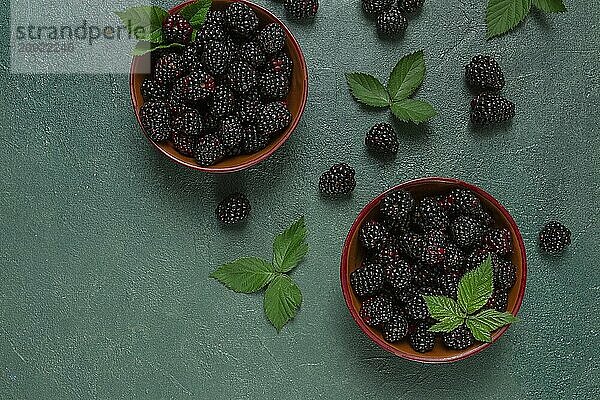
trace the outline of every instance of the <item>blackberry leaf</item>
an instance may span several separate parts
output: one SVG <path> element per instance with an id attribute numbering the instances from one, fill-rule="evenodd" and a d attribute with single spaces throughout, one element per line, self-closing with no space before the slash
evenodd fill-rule
<path id="1" fill-rule="evenodd" d="M 298 221 L 293 224 L 282 233 L 277 236 L 274 242 L 273 249 L 273 264 L 276 271 L 281 272 L 287 272 L 294 268 L 306 255 L 309 249 L 308 245 L 305 241 L 307 234 L 304 217 L 301 217 Z"/>
<path id="2" fill-rule="evenodd" d="M 431 326 L 429 329 L 430 332 L 450 332 L 454 330 L 464 323 L 464 318 L 456 316 L 452 317 L 448 317 L 444 318 L 439 322 Z"/>
<path id="3" fill-rule="evenodd" d="M 391 100 L 395 102 L 402 100 L 413 94 L 416 89 L 420 86 L 424 78 L 425 72 L 425 65 L 423 51 L 421 50 L 401 58 L 392 71 L 388 83 L 388 90 Z"/>
<path id="4" fill-rule="evenodd" d="M 487 309 L 474 316 L 467 317 L 471 320 L 477 321 L 477 323 L 487 328 L 490 332 L 495 330 L 505 325 L 518 321 L 518 318 L 517 318 L 508 312 L 500 312 L 494 309 Z"/>
<path id="5" fill-rule="evenodd" d="M 440 321 L 446 318 L 464 318 L 465 314 L 461 310 L 457 302 L 453 299 L 448 297 L 442 296 L 423 296 L 427 304 L 428 310 L 431 316 L 436 319 Z"/>
<path id="6" fill-rule="evenodd" d="M 483 324 L 479 321 L 474 319 L 466 319 L 466 325 L 469 329 L 473 335 L 475 339 L 484 342 L 491 342 L 491 338 L 490 331 L 487 326 Z"/>
<path id="7" fill-rule="evenodd" d="M 562 0 L 533 0 L 533 4 L 539 9 L 545 12 L 554 13 L 566 12 L 567 10 Z"/>
<path id="8" fill-rule="evenodd" d="M 458 303 L 464 312 L 470 314 L 478 310 L 485 305 L 491 296 L 493 291 L 493 279 L 492 262 L 489 254 L 487 259 L 478 267 L 474 270 L 467 273 L 460 279 L 458 290 Z"/>
<path id="9" fill-rule="evenodd" d="M 206 19 L 206 16 L 212 4 L 212 0 L 199 0 L 195 2 L 184 7 L 179 13 L 182 16 L 189 21 L 192 26 L 197 29 L 203 24 Z"/>
<path id="10" fill-rule="evenodd" d="M 426 121 L 435 116 L 437 113 L 432 105 L 424 101 L 411 99 L 405 99 L 391 104 L 391 111 L 399 120 L 406 122 L 413 122 L 418 124 Z"/>
<path id="11" fill-rule="evenodd" d="M 487 37 L 488 39 L 505 33 L 517 26 L 525 17 L 530 11 L 532 0 L 489 0 L 488 3 L 486 16 L 487 24 Z"/>
<path id="12" fill-rule="evenodd" d="M 261 289 L 274 279 L 277 275 L 273 266 L 266 261 L 255 257 L 242 258 L 224 265 L 220 267 L 209 276 L 217 280 L 233 291 L 241 293 L 252 293 Z"/>
<path id="13" fill-rule="evenodd" d="M 390 99 L 387 90 L 378 79 L 368 74 L 362 73 L 348 73 L 346 76 L 348 85 L 353 95 L 356 100 L 370 106 L 377 107 L 388 107 L 390 104 Z"/>
<path id="14" fill-rule="evenodd" d="M 153 43 L 160 43 L 164 41 L 162 29 L 162 23 L 169 15 L 167 11 L 157 6 L 139 6 L 129 8 L 124 11 L 116 11 L 115 13 L 121 20 L 128 29 L 129 33 L 139 40 L 144 40 Z"/>
<path id="15" fill-rule="evenodd" d="M 264 301 L 264 310 L 266 315 L 269 320 L 277 330 L 279 332 L 287 322 L 294 318 L 302 301 L 302 295 L 300 290 L 296 284 L 287 275 L 278 275 L 269 285 L 265 292 Z"/>

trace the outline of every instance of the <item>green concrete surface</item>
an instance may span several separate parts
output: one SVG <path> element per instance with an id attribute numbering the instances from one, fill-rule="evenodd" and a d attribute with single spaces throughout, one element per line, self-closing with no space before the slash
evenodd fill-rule
<path id="1" fill-rule="evenodd" d="M 4 34 L 0 40 L 1 120 L 0 181 L 0 399 L 506 399 L 596 399 L 600 397 L 600 344 L 598 244 L 600 240 L 599 8 L 591 2 L 566 0 L 570 13 L 552 16 L 535 12 L 511 34 L 486 42 L 484 38 L 484 1 L 430 2 L 411 23 L 405 39 L 394 41 L 378 40 L 372 23 L 360 12 L 358 0 L 321 1 L 321 9 L 314 24 L 288 23 L 304 49 L 310 74 L 310 95 L 303 121 L 288 142 L 269 160 L 250 170 L 226 176 L 213 176 L 181 168 L 155 151 L 144 139 L 131 110 L 127 75 L 9 75 L 7 0 L 2 0 Z M 479 185 L 498 198 L 515 217 L 528 249 L 529 277 L 519 323 L 511 327 L 498 343 L 475 357 L 450 365 L 422 365 L 397 358 L 378 348 L 361 333 L 347 312 L 339 286 L 339 260 L 344 237 L 361 207 L 384 189 L 406 180 L 431 175 L 456 177 Z M 247 254 L 269 256 L 274 235 L 303 213 L 310 231 L 311 252 L 293 275 L 304 292 L 304 302 L 296 319 L 277 334 L 264 318 L 260 295 L 235 295 L 207 276 L 219 264 Z M 401 56 L 424 47 L 428 72 L 418 96 L 432 101 L 440 114 L 425 127 L 397 124 L 402 139 L 396 161 L 381 161 L 365 153 L 362 137 L 371 124 L 390 119 L 389 113 L 365 109 L 350 99 L 343 73 L 356 69 L 384 76 Z M 466 121 L 470 95 L 463 81 L 462 67 L 471 56 L 482 51 L 498 56 L 507 78 L 504 94 L 517 104 L 517 116 L 510 126 L 475 132 Z M 347 161 L 357 169 L 358 187 L 350 199 L 328 202 L 317 195 L 317 176 L 337 161 Z M 246 192 L 254 205 L 251 220 L 237 228 L 222 228 L 213 217 L 216 201 L 234 188 Z M 573 245 L 560 257 L 541 256 L 536 246 L 538 227 L 552 217 L 560 219 L 573 230 Z M 271 0 L 256 1 L 282 16 L 282 5 Z"/>

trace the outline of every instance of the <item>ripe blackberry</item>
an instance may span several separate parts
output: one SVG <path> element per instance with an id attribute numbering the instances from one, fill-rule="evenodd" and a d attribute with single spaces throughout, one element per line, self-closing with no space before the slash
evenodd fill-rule
<path id="1" fill-rule="evenodd" d="M 219 118 L 232 114 L 235 110 L 236 103 L 233 91 L 226 85 L 216 85 L 215 91 L 210 100 L 209 104 L 209 108 L 210 112 L 214 117 Z"/>
<path id="2" fill-rule="evenodd" d="M 222 41 L 227 38 L 225 24 L 225 16 L 223 11 L 217 10 L 210 10 L 207 14 L 206 20 L 198 29 L 196 40 L 197 43 L 203 44 L 212 41 Z"/>
<path id="3" fill-rule="evenodd" d="M 141 92 L 143 97 L 146 102 L 159 101 L 167 99 L 167 91 L 164 86 L 160 85 L 157 81 L 153 80 L 151 76 L 147 76 L 143 81 L 141 87 Z"/>
<path id="4" fill-rule="evenodd" d="M 453 331 L 442 334 L 442 340 L 445 346 L 450 349 L 455 350 L 461 350 L 465 349 L 473 344 L 475 340 L 471 332 L 465 325 L 461 325 Z"/>
<path id="5" fill-rule="evenodd" d="M 205 43 L 203 51 L 200 58 L 200 62 L 204 65 L 208 72 L 215 76 L 222 76 L 226 73 L 231 57 L 231 52 L 229 47 L 226 43 L 212 40 Z M 239 3 L 231 3 L 235 5 Z"/>
<path id="6" fill-rule="evenodd" d="M 373 250 L 381 248 L 385 244 L 390 240 L 389 232 L 387 230 L 384 225 L 375 220 L 371 220 L 366 222 L 360 229 L 359 234 L 359 241 L 366 249 Z"/>
<path id="7" fill-rule="evenodd" d="M 408 323 L 405 317 L 399 313 L 394 313 L 388 321 L 384 324 L 382 332 L 384 340 L 390 343 L 395 343 L 400 341 L 405 338 L 408 332 Z"/>
<path id="8" fill-rule="evenodd" d="M 476 55 L 465 67 L 465 77 L 468 84 L 475 88 L 484 90 L 497 91 L 501 90 L 505 86 L 505 81 L 503 73 L 497 61 L 491 57 L 482 55 Z"/>
<path id="9" fill-rule="evenodd" d="M 316 14 L 318 10 L 319 4 L 318 0 L 285 0 L 284 5 L 287 15 L 293 19 L 301 20 L 304 19 L 313 18 Z"/>
<path id="10" fill-rule="evenodd" d="M 500 258 L 494 253 L 490 252 L 490 250 L 484 247 L 480 247 L 473 250 L 466 259 L 465 266 L 467 270 L 472 270 L 478 267 L 490 256 L 492 263 L 492 269 L 494 269 L 496 265 L 500 262 Z"/>
<path id="11" fill-rule="evenodd" d="M 196 136 L 200 134 L 202 130 L 202 125 L 200 117 L 196 110 L 190 110 L 176 117 L 173 121 L 173 127 L 177 133 L 183 135 L 192 136 Z"/>
<path id="12" fill-rule="evenodd" d="M 270 23 L 263 28 L 258 34 L 256 39 L 259 44 L 263 50 L 267 55 L 272 55 L 280 52 L 284 49 L 286 41 L 286 35 L 282 27 L 277 23 Z"/>
<path id="13" fill-rule="evenodd" d="M 461 275 L 454 273 L 445 273 L 437 276 L 437 285 L 441 290 L 443 295 L 449 297 L 456 299 L 457 295 L 458 286 L 461 278 Z"/>
<path id="14" fill-rule="evenodd" d="M 496 253 L 500 255 L 507 255 L 511 254 L 513 250 L 512 245 L 512 239 L 511 234 L 509 230 L 505 228 L 496 228 L 488 231 L 483 237 L 483 244 L 491 251 Z"/>
<path id="15" fill-rule="evenodd" d="M 416 233 L 412 232 L 406 232 L 401 235 L 399 239 L 400 248 L 407 256 L 414 260 L 417 260 L 422 252 L 425 245 L 425 242 L 422 236 Z"/>
<path id="16" fill-rule="evenodd" d="M 487 211 L 482 207 L 472 210 L 468 215 L 477 220 L 485 226 L 489 228 L 493 226 L 495 222 L 494 217 Z"/>
<path id="17" fill-rule="evenodd" d="M 171 137 L 171 141 L 173 146 L 176 150 L 183 155 L 191 157 L 194 156 L 196 150 L 197 136 L 191 136 L 185 135 L 178 133 L 174 133 Z"/>
<path id="18" fill-rule="evenodd" d="M 395 0 L 362 0 L 362 6 L 364 11 L 369 14 L 377 14 L 390 8 L 393 4 Z"/>
<path id="19" fill-rule="evenodd" d="M 403 259 L 398 259 L 393 262 L 385 265 L 384 270 L 385 283 L 390 287 L 395 290 L 403 290 L 410 286 L 412 279 L 413 271 L 411 265 Z"/>
<path id="20" fill-rule="evenodd" d="M 154 80 L 160 85 L 164 86 L 168 86 L 184 74 L 185 70 L 182 66 L 180 54 L 175 53 L 168 53 L 158 59 L 154 66 L 153 75 Z"/>
<path id="21" fill-rule="evenodd" d="M 445 251 L 443 264 L 443 268 L 446 273 L 451 273 L 462 274 L 464 271 L 466 258 L 464 252 L 458 248 L 455 244 L 451 243 L 447 243 L 445 246 Z"/>
<path id="22" fill-rule="evenodd" d="M 383 269 L 381 265 L 372 263 L 368 263 L 353 271 L 350 275 L 350 283 L 356 295 L 360 297 L 371 296 L 378 294 L 383 289 L 384 277 Z"/>
<path id="23" fill-rule="evenodd" d="M 486 228 L 478 221 L 468 216 L 459 216 L 450 224 L 450 230 L 455 243 L 460 247 L 465 248 L 469 248 L 479 243 L 482 237 L 486 233 Z"/>
<path id="24" fill-rule="evenodd" d="M 202 71 L 194 71 L 180 79 L 178 82 L 181 86 L 185 100 L 192 102 L 199 102 L 208 99 L 215 92 L 216 86 L 215 79 L 210 75 Z"/>
<path id="25" fill-rule="evenodd" d="M 244 220 L 248 217 L 251 210 L 251 203 L 245 195 L 240 193 L 235 193 L 222 200 L 218 205 L 215 212 L 217 219 L 223 223 L 228 224 L 235 224 Z"/>
<path id="26" fill-rule="evenodd" d="M 263 72 L 260 77 L 258 84 L 259 94 L 266 100 L 282 100 L 286 98 L 289 92 L 290 86 L 290 79 L 284 74 L 280 74 L 269 72 Z"/>
<path id="27" fill-rule="evenodd" d="M 185 48 L 181 54 L 181 62 L 182 66 L 186 72 L 198 71 L 204 69 L 200 61 L 199 52 L 199 48 L 195 45 L 196 41 Z"/>
<path id="28" fill-rule="evenodd" d="M 172 132 L 171 121 L 171 116 L 168 104 L 160 101 L 158 102 L 147 102 L 143 104 L 140 110 L 140 120 L 145 131 L 152 140 L 157 141 L 163 141 L 167 139 Z"/>
<path id="29" fill-rule="evenodd" d="M 227 73 L 227 78 L 229 85 L 236 93 L 241 94 L 249 92 L 257 83 L 257 75 L 255 70 L 249 65 L 241 61 L 237 61 L 230 64 Z"/>
<path id="30" fill-rule="evenodd" d="M 362 304 L 359 313 L 366 324 L 370 326 L 377 327 L 386 322 L 390 319 L 393 313 L 393 305 L 391 299 L 387 296 L 381 295 L 380 295 L 366 299 Z"/>
<path id="31" fill-rule="evenodd" d="M 239 120 L 236 116 L 229 116 L 224 118 L 221 122 L 218 134 L 227 154 L 230 155 L 236 155 L 240 153 L 243 136 L 242 126 Z"/>
<path id="32" fill-rule="evenodd" d="M 428 310 L 426 302 L 422 295 L 418 294 L 408 301 L 406 304 L 405 310 L 408 317 L 414 320 L 426 320 L 431 317 Z"/>
<path id="33" fill-rule="evenodd" d="M 408 21 L 403 14 L 401 10 L 396 7 L 392 7 L 389 9 L 381 12 L 377 17 L 376 27 L 379 34 L 387 36 L 391 36 L 398 35 L 404 33 L 408 26 Z"/>
<path id="34" fill-rule="evenodd" d="M 334 165 L 320 176 L 319 183 L 319 188 L 320 192 L 326 195 L 333 196 L 348 194 L 354 190 L 356 185 L 355 174 L 355 170 L 345 163 L 341 163 Z"/>
<path id="35" fill-rule="evenodd" d="M 539 234 L 539 247 L 545 252 L 552 254 L 557 254 L 563 252 L 571 243 L 571 231 L 561 223 L 557 221 L 549 221 L 542 229 Z"/>
<path id="36" fill-rule="evenodd" d="M 226 24 L 229 30 L 234 33 L 244 37 L 249 37 L 257 30 L 259 22 L 257 15 L 247 4 L 239 2 L 234 2 L 229 5 L 225 11 L 225 18 Z"/>
<path id="37" fill-rule="evenodd" d="M 510 261 L 502 260 L 498 260 L 498 262 L 494 264 L 493 269 L 493 282 L 494 288 L 507 291 L 511 289 L 514 285 L 516 281 L 516 268 Z"/>
<path id="38" fill-rule="evenodd" d="M 471 101 L 471 111 L 470 118 L 472 123 L 478 125 L 484 125 L 504 122 L 512 119 L 515 115 L 515 104 L 497 94 L 485 92 L 479 95 Z"/>
<path id="39" fill-rule="evenodd" d="M 391 124 L 387 123 L 380 123 L 375 125 L 370 129 L 365 138 L 365 144 L 368 149 L 376 153 L 392 155 L 397 153 L 399 145 L 396 132 Z"/>
<path id="40" fill-rule="evenodd" d="M 291 114 L 284 104 L 277 102 L 273 102 L 267 104 L 262 108 L 257 116 L 256 123 L 257 130 L 262 133 L 272 137 L 274 136 L 286 128 L 291 123 Z"/>
<path id="41" fill-rule="evenodd" d="M 508 294 L 506 291 L 500 290 L 495 289 L 492 295 L 484 307 L 490 309 L 495 309 L 496 311 L 503 312 L 507 310 L 508 306 Z"/>
<path id="42" fill-rule="evenodd" d="M 409 343 L 414 350 L 418 352 L 423 353 L 433 350 L 435 343 L 435 334 L 429 331 L 430 325 L 426 323 L 419 323 L 414 332 L 409 335 Z"/>
<path id="43" fill-rule="evenodd" d="M 223 159 L 225 155 L 225 150 L 218 136 L 210 133 L 199 139 L 197 145 L 195 157 L 200 166 L 210 166 L 215 164 Z"/>
<path id="44" fill-rule="evenodd" d="M 238 96 L 235 106 L 235 112 L 242 122 L 248 124 L 256 122 L 256 118 L 260 111 L 262 107 L 259 97 L 258 92 L 252 91 L 248 93 L 240 96 Z"/>
<path id="45" fill-rule="evenodd" d="M 424 4 L 425 0 L 399 0 L 399 4 L 397 5 L 401 8 L 400 9 L 407 13 L 411 13 L 416 11 L 420 9 Z"/>
<path id="46" fill-rule="evenodd" d="M 243 62 L 249 65 L 254 68 L 258 68 L 264 64 L 266 59 L 266 56 L 260 45 L 255 41 L 250 41 L 242 44 L 239 48 L 236 55 L 238 60 Z"/>
<path id="47" fill-rule="evenodd" d="M 460 188 L 454 188 L 447 195 L 443 196 L 440 202 L 443 208 L 444 208 L 452 215 L 469 215 L 481 207 L 481 203 L 478 197 L 471 190 Z"/>
<path id="48" fill-rule="evenodd" d="M 424 231 L 436 229 L 444 230 L 448 225 L 448 216 L 445 210 L 438 203 L 435 198 L 429 197 L 425 197 L 416 205 L 414 213 L 414 221 L 416 225 Z"/>
<path id="49" fill-rule="evenodd" d="M 445 252 L 446 254 L 445 246 L 433 244 L 427 244 L 423 249 L 420 255 L 419 259 L 425 264 L 431 267 L 441 266 L 445 260 Z"/>
<path id="50" fill-rule="evenodd" d="M 401 258 L 402 255 L 400 250 L 396 244 L 390 239 L 388 242 L 382 245 L 375 251 L 374 258 L 375 261 L 385 266 L 388 266 L 394 263 Z M 385 224 L 382 225 L 385 226 Z"/>
<path id="51" fill-rule="evenodd" d="M 184 92 L 182 82 L 180 78 L 173 86 L 167 96 L 167 102 L 169 106 L 171 112 L 173 116 L 177 116 L 182 114 L 192 109 L 186 102 L 186 97 Z"/>
<path id="52" fill-rule="evenodd" d="M 162 28 L 165 43 L 175 43 L 186 44 L 190 42 L 193 30 L 193 28 L 191 25 L 183 16 L 177 14 L 175 15 L 170 15 L 163 21 Z"/>
<path id="53" fill-rule="evenodd" d="M 439 275 L 439 268 L 426 265 L 420 262 L 415 265 L 413 278 L 413 282 L 416 287 L 420 288 L 432 286 L 437 284 L 437 280 Z"/>
<path id="54" fill-rule="evenodd" d="M 273 73 L 282 74 L 290 78 L 292 74 L 293 68 L 293 63 L 290 57 L 284 52 L 280 52 L 280 53 L 272 57 L 267 61 L 264 73 L 265 72 L 269 72 Z"/>
<path id="55" fill-rule="evenodd" d="M 266 148 L 270 141 L 269 135 L 258 132 L 254 125 L 248 125 L 243 127 L 242 134 L 243 139 L 242 142 L 242 154 L 253 154 L 257 152 Z"/>

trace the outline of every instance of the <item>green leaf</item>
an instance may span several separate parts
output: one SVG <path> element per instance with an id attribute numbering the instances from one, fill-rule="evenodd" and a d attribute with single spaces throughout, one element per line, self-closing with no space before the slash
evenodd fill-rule
<path id="1" fill-rule="evenodd" d="M 463 323 L 464 319 L 463 317 L 453 316 L 455 317 L 448 317 L 444 318 L 439 322 L 430 327 L 429 330 L 431 332 L 450 332 L 459 327 Z"/>
<path id="2" fill-rule="evenodd" d="M 348 85 L 355 99 L 360 102 L 373 107 L 388 107 L 390 104 L 390 100 L 389 95 L 386 89 L 378 79 L 370 75 L 363 73 L 348 73 L 346 76 Z"/>
<path id="3" fill-rule="evenodd" d="M 463 318 L 466 316 L 461 310 L 459 306 L 455 300 L 451 298 L 443 296 L 423 296 L 426 302 L 430 315 L 434 318 L 441 321 L 445 318 L 453 317 Z"/>
<path id="4" fill-rule="evenodd" d="M 489 0 L 488 2 L 486 18 L 487 20 L 487 37 L 489 38 L 500 35 L 507 32 L 517 26 L 525 17 L 528 13 L 531 7 L 532 0 Z"/>
<path id="5" fill-rule="evenodd" d="M 276 237 L 273 246 L 273 264 L 275 269 L 279 272 L 287 272 L 293 269 L 304 258 L 308 251 L 309 247 L 305 241 L 307 234 L 304 217 L 301 218 Z"/>
<path id="6" fill-rule="evenodd" d="M 169 15 L 167 11 L 157 6 L 140 6 L 128 8 L 124 11 L 115 13 L 121 20 L 127 29 L 129 33 L 139 40 L 143 40 L 153 43 L 159 43 L 163 42 L 162 22 Z"/>
<path id="7" fill-rule="evenodd" d="M 223 265 L 209 276 L 216 279 L 230 289 L 237 292 L 246 293 L 252 293 L 261 289 L 274 279 L 277 275 L 272 265 L 266 261 L 255 257 L 248 257 L 239 259 L 230 263 Z"/>
<path id="8" fill-rule="evenodd" d="M 489 254 L 487 259 L 478 267 L 474 270 L 467 273 L 460 279 L 458 290 L 458 303 L 463 310 L 468 314 L 475 312 L 485 305 L 491 296 L 493 289 L 493 277 L 491 257 Z"/>
<path id="9" fill-rule="evenodd" d="M 266 315 L 269 320 L 277 330 L 279 332 L 285 324 L 295 316 L 302 301 L 302 295 L 300 290 L 297 285 L 293 282 L 291 278 L 286 275 L 278 275 L 269 285 L 265 292 L 264 299 L 264 310 Z"/>
<path id="10" fill-rule="evenodd" d="M 398 119 L 405 122 L 421 123 L 426 121 L 433 117 L 437 114 L 433 106 L 428 103 L 427 102 L 413 99 L 405 99 L 391 104 L 391 110 Z"/>
<path id="11" fill-rule="evenodd" d="M 533 0 L 533 4 L 538 8 L 543 11 L 550 13 L 555 13 L 566 12 L 567 10 L 562 0 Z"/>
<path id="12" fill-rule="evenodd" d="M 468 317 L 470 319 L 475 321 L 479 324 L 486 327 L 490 332 L 495 330 L 505 325 L 518 321 L 518 318 L 507 312 L 500 312 L 496 310 L 492 309 L 483 310 L 483 311 L 476 315 Z"/>
<path id="13" fill-rule="evenodd" d="M 157 45 L 153 45 L 149 42 L 145 41 L 139 41 L 134 48 L 131 53 L 134 56 L 140 56 L 157 49 L 161 49 L 173 47 L 183 47 L 183 45 L 178 43 L 174 43 Z"/>
<path id="14" fill-rule="evenodd" d="M 482 324 L 478 321 L 474 319 L 466 319 L 466 326 L 469 328 L 475 339 L 484 342 L 491 342 L 491 338 L 490 331 L 486 326 Z"/>
<path id="15" fill-rule="evenodd" d="M 189 21 L 192 26 L 197 29 L 203 24 L 206 18 L 208 12 L 211 7 L 212 0 L 197 0 L 197 1 L 186 6 L 180 10 L 179 14 Z"/>
<path id="16" fill-rule="evenodd" d="M 404 99 L 411 95 L 421 84 L 425 75 L 425 65 L 423 51 L 421 50 L 403 57 L 401 60 L 400 59 L 392 71 L 388 83 L 388 92 L 393 103 Z"/>

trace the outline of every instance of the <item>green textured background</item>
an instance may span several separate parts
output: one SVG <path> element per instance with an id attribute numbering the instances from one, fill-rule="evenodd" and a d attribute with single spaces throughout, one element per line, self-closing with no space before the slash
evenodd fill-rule
<path id="1" fill-rule="evenodd" d="M 376 37 L 372 24 L 359 10 L 359 0 L 323 1 L 314 25 L 289 24 L 304 49 L 310 72 L 310 98 L 302 123 L 288 142 L 271 159 L 248 171 L 227 176 L 213 176 L 181 168 L 156 152 L 141 135 L 130 106 L 127 75 L 86 75 L 24 76 L 8 74 L 7 1 L 2 0 L 4 34 L 0 40 L 1 120 L 0 177 L 0 399 L 160 399 L 353 398 L 460 399 L 464 398 L 593 399 L 600 397 L 599 352 L 600 348 L 598 244 L 600 240 L 599 33 L 600 10 L 593 2 L 567 1 L 570 13 L 550 17 L 535 11 L 513 34 L 485 42 L 484 1 L 428 2 L 423 12 L 412 20 L 405 39 L 385 42 Z M 520 321 L 486 352 L 452 365 L 423 365 L 399 359 L 379 349 L 361 333 L 346 310 L 339 286 L 339 258 L 344 237 L 361 207 L 382 190 L 405 180 L 430 175 L 456 177 L 478 184 L 494 195 L 512 212 L 523 233 L 529 256 L 529 278 Z M 389 118 L 387 113 L 364 109 L 351 100 L 344 83 L 344 72 L 358 69 L 383 76 L 402 55 L 424 47 L 428 72 L 418 96 L 432 101 L 440 115 L 424 128 L 398 124 L 402 142 L 396 161 L 382 162 L 366 154 L 362 142 L 369 125 Z M 302 213 L 307 217 L 312 251 L 294 275 L 305 296 L 298 317 L 278 335 L 263 316 L 261 296 L 233 294 L 207 276 L 216 266 L 241 255 L 270 256 L 272 237 Z M 498 56 L 508 81 L 504 94 L 516 102 L 518 113 L 511 127 L 475 132 L 467 122 L 468 92 L 462 80 L 462 66 L 479 51 Z M 358 186 L 350 200 L 327 201 L 316 195 L 318 173 L 342 159 L 357 167 Z M 216 202 L 231 189 L 246 191 L 254 206 L 252 218 L 242 227 L 224 229 L 212 216 Z M 540 255 L 534 242 L 540 225 L 555 216 L 573 230 L 573 246 L 557 259 Z M 281 3 L 257 0 L 282 16 Z"/>

